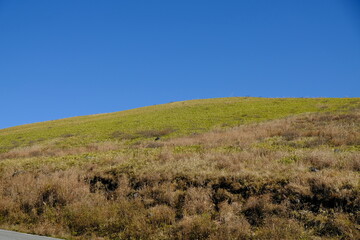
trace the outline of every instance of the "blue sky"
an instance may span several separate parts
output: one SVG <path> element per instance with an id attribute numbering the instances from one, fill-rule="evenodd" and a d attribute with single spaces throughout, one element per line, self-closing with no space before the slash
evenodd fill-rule
<path id="1" fill-rule="evenodd" d="M 219 97 L 244 96 L 279 97 L 360 97 L 360 3 L 356 0 L 245 0 L 223 1 L 201 0 L 162 1 L 128 0 L 119 1 L 69 0 L 0 0 L 0 128 L 35 122 L 75 116 L 117 111 L 144 106 L 183 100 Z"/>

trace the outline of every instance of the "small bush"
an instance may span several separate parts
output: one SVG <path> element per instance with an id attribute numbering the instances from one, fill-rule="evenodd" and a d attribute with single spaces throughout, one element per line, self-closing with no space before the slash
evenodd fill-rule
<path id="1" fill-rule="evenodd" d="M 163 205 L 158 205 L 149 209 L 149 222 L 154 226 L 159 226 L 170 225 L 174 223 L 175 221 L 175 211 L 171 208 L 169 206 Z"/>
<path id="2" fill-rule="evenodd" d="M 115 131 L 110 134 L 110 137 L 115 139 L 130 140 L 137 138 L 137 136 L 127 133 L 120 131 Z"/>
<path id="3" fill-rule="evenodd" d="M 264 225 L 255 232 L 255 239 L 264 240 L 273 239 L 273 240 L 296 239 L 308 239 L 307 233 L 305 231 L 302 225 L 291 219 L 282 218 L 274 217 L 270 217 L 264 221 Z"/>
<path id="4" fill-rule="evenodd" d="M 141 136 L 146 138 L 155 137 L 159 137 L 163 136 L 168 135 L 174 132 L 175 130 L 171 128 L 165 128 L 167 129 L 157 130 L 143 130 L 136 133 Z"/>
<path id="5" fill-rule="evenodd" d="M 211 192 L 209 189 L 197 188 L 189 188 L 185 197 L 185 200 L 183 208 L 185 216 L 186 215 L 200 215 L 206 213 L 210 213 L 214 210 L 214 205 L 211 198 Z"/>
<path id="6" fill-rule="evenodd" d="M 198 215 L 196 216 L 186 217 L 179 222 L 174 229 L 173 233 L 173 239 L 182 239 L 197 240 L 201 240 L 208 239 L 212 233 L 213 234 L 216 230 L 216 225 L 211 219 L 209 215 Z"/>
<path id="7" fill-rule="evenodd" d="M 259 226 L 263 225 L 266 218 L 267 217 L 274 215 L 280 215 L 283 211 L 283 207 L 272 204 L 271 201 L 270 195 L 263 195 L 265 196 L 254 197 L 250 197 L 246 203 L 242 212 L 245 216 L 250 224 L 254 226 Z"/>
<path id="8" fill-rule="evenodd" d="M 241 204 L 235 203 L 229 204 L 225 202 L 219 205 L 219 220 L 220 224 L 216 232 L 211 235 L 210 239 L 221 239 L 227 240 L 236 239 L 243 240 L 250 239 L 251 233 L 251 226 L 246 219 L 240 212 L 241 208 Z"/>

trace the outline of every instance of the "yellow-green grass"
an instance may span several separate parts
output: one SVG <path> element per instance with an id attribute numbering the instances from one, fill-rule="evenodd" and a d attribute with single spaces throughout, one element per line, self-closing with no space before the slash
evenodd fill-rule
<path id="1" fill-rule="evenodd" d="M 88 239 L 100 240 L 115 239 L 268 239 L 360 239 L 360 188 L 359 184 L 360 158 L 360 99 L 275 99 L 253 98 L 225 98 L 221 99 L 197 100 L 167 104 L 114 113 L 80 117 L 27 125 L 0 130 L 0 146 L 3 152 L 0 156 L 0 228 L 9 229 L 75 240 Z M 158 141 L 154 141 L 156 136 L 162 136 Z"/>
<path id="2" fill-rule="evenodd" d="M 57 140 L 52 143 L 59 147 L 70 147 L 86 145 L 92 142 L 111 140 L 126 140 L 132 142 L 146 138 L 152 138 L 158 136 L 169 137 L 180 136 L 203 132 L 216 128 L 230 127 L 247 123 L 257 122 L 281 118 L 292 115 L 311 112 L 342 111 L 360 106 L 360 98 L 263 98 L 233 97 L 231 98 L 224 98 L 184 101 L 152 106 L 112 113 L 84 116 L 19 126 L 0 130 L 0 152 L 6 152 L 15 147 L 37 144 L 43 144 L 55 139 Z"/>

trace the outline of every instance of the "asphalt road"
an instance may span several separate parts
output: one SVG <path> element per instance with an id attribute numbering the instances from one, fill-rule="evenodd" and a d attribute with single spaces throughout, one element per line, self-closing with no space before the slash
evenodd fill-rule
<path id="1" fill-rule="evenodd" d="M 3 230 L 0 230 L 0 240 L 59 240 L 59 239 L 47 237 L 39 236 L 28 234 L 26 234 L 15 232 Z"/>

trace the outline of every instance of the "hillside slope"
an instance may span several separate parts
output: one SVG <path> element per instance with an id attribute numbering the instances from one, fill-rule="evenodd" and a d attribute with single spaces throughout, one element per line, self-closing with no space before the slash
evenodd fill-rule
<path id="1" fill-rule="evenodd" d="M 29 146 L 35 143 L 43 143 L 49 140 L 57 139 L 57 145 L 63 145 L 63 147 L 87 144 L 91 142 L 118 139 L 140 139 L 162 135 L 178 136 L 207 131 L 216 127 L 229 127 L 247 123 L 269 120 L 307 112 L 325 112 L 350 109 L 359 105 L 359 99 L 355 98 L 342 99 L 326 98 L 300 99 L 292 98 L 286 99 L 246 98 L 234 97 L 232 98 L 224 98 L 200 100 L 185 101 L 140 108 L 131 110 L 107 114 L 102 114 L 78 117 L 19 126 L 6 129 L 0 129 L 0 152 L 5 152 L 13 148 L 21 146 Z"/>
<path id="2" fill-rule="evenodd" d="M 71 239 L 360 239 L 360 99 L 276 99 L 254 98 L 225 98 L 181 102 L 155 106 L 108 114 L 80 117 L 27 125 L 0 130 L 0 228 L 4 228 Z"/>

